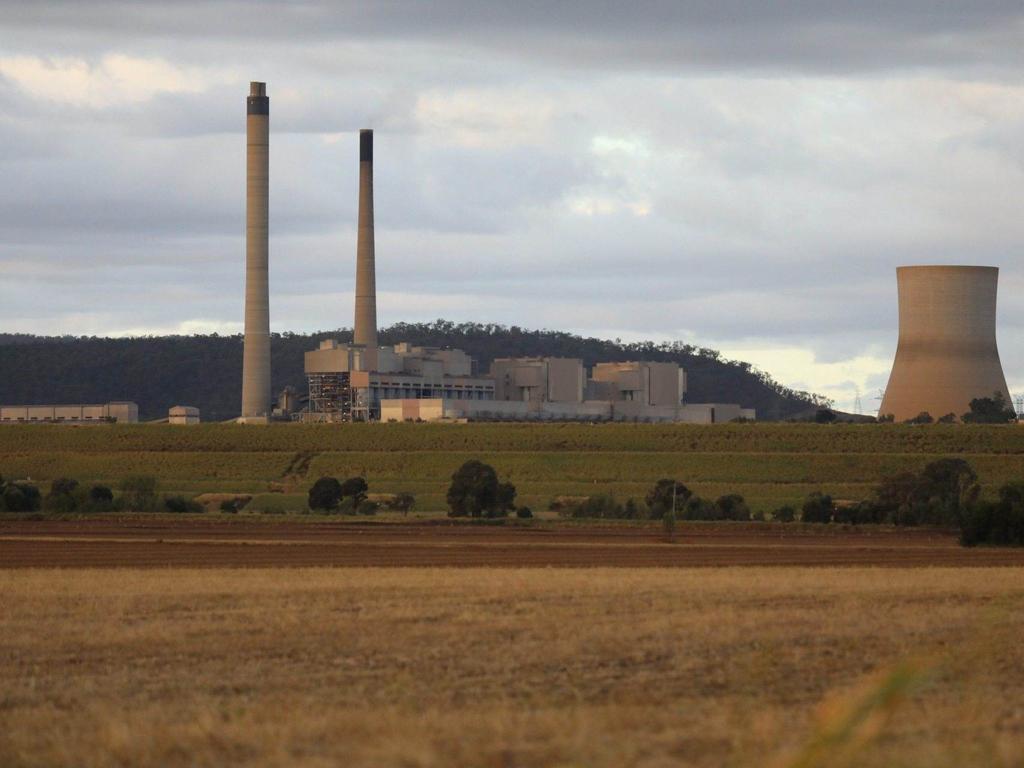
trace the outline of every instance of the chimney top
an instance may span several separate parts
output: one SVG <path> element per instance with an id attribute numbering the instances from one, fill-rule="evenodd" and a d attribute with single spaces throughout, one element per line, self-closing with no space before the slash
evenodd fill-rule
<path id="1" fill-rule="evenodd" d="M 360 129 L 360 162 L 372 162 L 373 158 L 373 129 Z"/>
<path id="2" fill-rule="evenodd" d="M 250 96 L 259 97 L 266 96 L 266 85 L 264 82 L 252 81 L 250 83 Z"/>

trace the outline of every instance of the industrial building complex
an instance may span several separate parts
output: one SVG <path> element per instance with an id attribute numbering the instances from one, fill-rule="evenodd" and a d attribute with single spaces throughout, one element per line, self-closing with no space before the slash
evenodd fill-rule
<path id="1" fill-rule="evenodd" d="M 685 404 L 686 373 L 675 363 L 641 361 L 597 363 L 588 374 L 582 360 L 559 358 L 496 359 L 486 375 L 476 371 L 475 363 L 462 351 L 408 345 L 379 346 L 377 328 L 373 180 L 373 131 L 359 131 L 359 171 L 354 328 L 351 344 L 328 339 L 304 355 L 309 404 L 293 417 L 306 422 L 473 420 L 618 420 L 710 423 L 755 417 L 754 411 L 732 404 Z M 264 83 L 253 82 L 247 101 L 246 281 L 241 423 L 266 423 L 277 415 L 286 417 L 290 409 L 279 403 L 276 409 L 271 404 L 269 338 L 268 197 L 269 100 Z"/>

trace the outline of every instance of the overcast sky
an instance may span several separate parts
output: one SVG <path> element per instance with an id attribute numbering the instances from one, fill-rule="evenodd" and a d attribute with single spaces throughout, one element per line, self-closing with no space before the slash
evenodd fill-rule
<path id="1" fill-rule="evenodd" d="M 891 364 L 897 336 L 896 265 L 936 263 L 1000 266 L 999 345 L 1011 392 L 1024 391 L 1024 1 L 847 0 L 588 2 L 90 2 L 0 2 L 0 331 L 51 334 L 240 332 L 243 300 L 245 104 L 249 80 L 266 80 L 271 103 L 271 329 L 308 331 L 352 325 L 359 128 L 374 128 L 379 316 L 381 324 L 444 318 L 567 330 L 610 338 L 688 341 L 755 363 L 789 385 L 826 394 L 849 409 L 859 388 L 865 412 L 875 410 Z"/>

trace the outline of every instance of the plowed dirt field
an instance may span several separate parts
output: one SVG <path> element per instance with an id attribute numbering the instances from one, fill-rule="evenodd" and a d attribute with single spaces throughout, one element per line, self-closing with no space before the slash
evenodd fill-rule
<path id="1" fill-rule="evenodd" d="M 0 521 L 0 568 L 79 567 L 292 567 L 309 566 L 592 567 L 797 566 L 1024 566 L 1024 549 L 962 549 L 953 533 L 933 530 L 849 529 L 757 524 L 681 524 L 672 543 L 658 528 L 619 526 L 487 526 L 430 522 L 408 523 L 306 523 L 143 518 L 127 520 L 42 521 Z"/>

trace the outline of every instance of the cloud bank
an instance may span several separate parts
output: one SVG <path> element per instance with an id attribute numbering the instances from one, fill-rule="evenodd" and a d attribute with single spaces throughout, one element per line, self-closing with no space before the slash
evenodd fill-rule
<path id="1" fill-rule="evenodd" d="M 356 130 L 375 128 L 380 317 L 383 323 L 445 318 L 539 326 L 628 339 L 683 339 L 750 360 L 792 386 L 824 392 L 849 409 L 859 389 L 866 411 L 886 378 L 896 342 L 896 265 L 921 262 L 1000 265 L 999 342 L 1011 390 L 1024 392 L 1024 278 L 1019 257 L 1024 231 L 1019 202 L 1024 174 L 1024 10 L 1019 3 L 732 2 L 575 3 L 243 3 L 0 2 L 0 170 L 8 183 L 0 187 L 0 329 L 12 332 L 116 334 L 240 329 L 244 243 L 244 99 L 249 79 L 267 80 L 271 103 L 271 200 L 272 326 L 277 330 L 310 330 L 351 324 L 355 248 Z"/>

